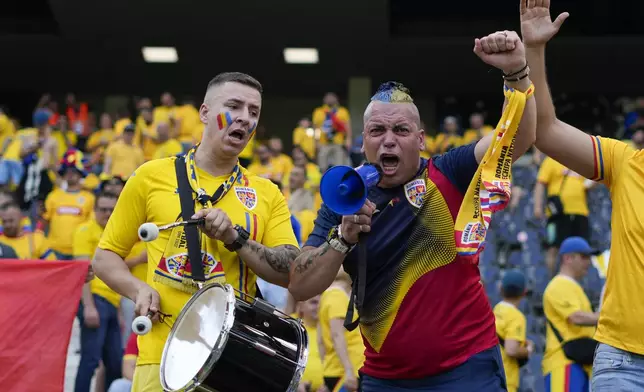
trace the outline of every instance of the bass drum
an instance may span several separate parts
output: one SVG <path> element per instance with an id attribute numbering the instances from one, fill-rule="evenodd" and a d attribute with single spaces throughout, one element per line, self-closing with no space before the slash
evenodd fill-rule
<path id="1" fill-rule="evenodd" d="M 266 302 L 240 293 L 241 298 L 237 298 L 231 285 L 212 284 L 201 289 L 190 299 L 176 319 L 165 345 L 160 368 L 161 386 L 168 392 L 188 392 L 192 391 L 225 392 L 295 392 L 306 364 L 308 353 L 308 337 L 301 322 L 285 315 Z"/>

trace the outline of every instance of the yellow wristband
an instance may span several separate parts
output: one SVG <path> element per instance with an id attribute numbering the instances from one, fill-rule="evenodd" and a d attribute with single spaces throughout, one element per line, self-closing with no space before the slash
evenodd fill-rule
<path id="1" fill-rule="evenodd" d="M 520 91 L 513 88 L 509 87 L 506 85 L 504 85 L 504 95 L 506 98 L 510 98 L 510 97 L 515 90 L 520 92 L 522 91 Z M 531 83 L 528 89 L 524 92 L 521 93 L 524 93 L 526 95 L 526 99 L 529 98 L 534 95 L 534 91 L 535 89 L 534 84 Z"/>

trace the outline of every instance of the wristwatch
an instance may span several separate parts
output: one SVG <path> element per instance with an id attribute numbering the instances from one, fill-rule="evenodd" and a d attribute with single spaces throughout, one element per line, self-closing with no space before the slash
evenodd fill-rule
<path id="1" fill-rule="evenodd" d="M 344 254 L 348 254 L 355 246 L 355 244 L 351 244 L 346 241 L 342 236 L 341 229 L 341 225 L 338 225 L 330 230 L 329 235 L 327 239 L 327 243 L 335 250 L 339 252 Z"/>
<path id="2" fill-rule="evenodd" d="M 238 235 L 235 241 L 230 244 L 224 244 L 225 248 L 229 251 L 234 252 L 242 248 L 246 243 L 250 236 L 249 232 L 239 225 L 235 225 L 234 228 L 237 231 Z"/>

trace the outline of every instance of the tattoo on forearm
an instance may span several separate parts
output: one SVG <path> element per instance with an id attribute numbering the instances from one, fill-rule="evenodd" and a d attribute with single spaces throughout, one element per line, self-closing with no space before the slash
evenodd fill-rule
<path id="1" fill-rule="evenodd" d="M 324 255 L 330 248 L 330 246 L 327 242 L 320 246 L 320 247 L 309 252 L 305 255 L 302 255 L 303 257 L 302 261 L 297 264 L 294 270 L 299 273 L 303 273 L 313 264 L 315 260 Z"/>
<path id="2" fill-rule="evenodd" d="M 271 268 L 277 272 L 284 273 L 288 273 L 290 268 L 291 264 L 299 254 L 299 250 L 297 247 L 290 245 L 285 245 L 273 248 L 269 248 L 253 241 L 248 241 L 247 244 L 250 250 L 257 254 L 261 261 L 268 263 Z"/>

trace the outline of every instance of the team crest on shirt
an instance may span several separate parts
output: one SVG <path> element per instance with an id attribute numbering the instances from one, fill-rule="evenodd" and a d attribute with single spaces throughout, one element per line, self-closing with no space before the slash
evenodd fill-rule
<path id="1" fill-rule="evenodd" d="M 257 194 L 255 188 L 243 187 L 234 187 L 235 194 L 238 199 L 247 209 L 252 210 L 256 207 L 257 203 Z"/>
<path id="2" fill-rule="evenodd" d="M 479 222 L 472 222 L 468 223 L 462 233 L 461 240 L 462 244 L 479 244 L 485 241 L 486 231 L 485 225 Z"/>
<path id="3" fill-rule="evenodd" d="M 405 195 L 410 204 L 418 208 L 422 207 L 423 202 L 423 198 L 426 192 L 426 184 L 424 179 L 416 179 L 404 185 Z"/>
<path id="4" fill-rule="evenodd" d="M 164 260 L 168 272 L 176 277 L 191 277 L 191 265 L 187 253 L 183 253 L 175 255 L 169 257 Z M 202 260 L 206 277 L 218 272 L 222 272 L 223 268 L 219 262 L 210 254 L 202 251 Z"/>

